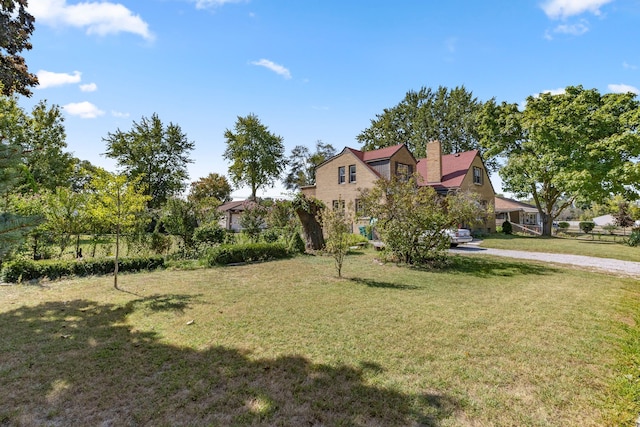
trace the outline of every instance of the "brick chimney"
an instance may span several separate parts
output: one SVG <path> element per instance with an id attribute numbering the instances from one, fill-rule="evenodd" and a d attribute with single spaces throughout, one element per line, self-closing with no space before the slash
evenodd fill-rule
<path id="1" fill-rule="evenodd" d="M 441 145 L 440 141 L 436 140 L 427 143 L 426 149 L 427 173 L 426 179 L 427 183 L 440 183 L 442 176 L 442 160 Z"/>

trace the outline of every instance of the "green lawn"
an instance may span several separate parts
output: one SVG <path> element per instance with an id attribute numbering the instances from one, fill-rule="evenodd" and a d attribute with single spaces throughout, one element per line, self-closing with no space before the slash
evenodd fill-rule
<path id="1" fill-rule="evenodd" d="M 481 246 L 491 248 L 531 251 L 539 252 L 572 254 L 624 260 L 631 261 L 640 262 L 640 247 L 631 247 L 621 242 L 621 236 L 617 236 L 617 241 L 613 241 L 611 236 L 602 236 L 600 240 L 597 236 L 593 237 L 583 235 L 579 237 L 545 237 L 514 235 L 495 234 L 484 236 Z"/>
<path id="2" fill-rule="evenodd" d="M 0 286 L 0 390 L 0 425 L 299 425 L 568 426 L 630 425 L 640 412 L 638 397 L 638 310 L 640 281 L 545 265 L 487 257 L 455 257 L 448 271 L 429 271 L 376 263 L 374 251 L 347 257 L 341 281 L 335 277 L 331 258 L 306 256 L 289 260 L 235 267 L 122 275 L 119 282 L 127 292 L 116 292 L 109 277 L 62 281 L 40 285 Z"/>

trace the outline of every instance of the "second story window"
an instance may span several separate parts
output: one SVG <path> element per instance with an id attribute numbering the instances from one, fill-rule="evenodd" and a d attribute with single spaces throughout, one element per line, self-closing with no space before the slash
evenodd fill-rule
<path id="1" fill-rule="evenodd" d="M 356 182 L 356 165 L 350 165 L 349 168 L 349 182 Z"/>
<path id="2" fill-rule="evenodd" d="M 333 200 L 332 202 L 332 206 L 334 211 L 344 211 L 345 209 L 345 201 L 343 200 Z"/>
<path id="3" fill-rule="evenodd" d="M 409 165 L 400 163 L 396 163 L 396 175 L 399 180 L 407 182 L 410 177 L 412 173 L 412 167 Z"/>
<path id="4" fill-rule="evenodd" d="M 342 166 L 338 168 L 338 183 L 341 184 L 345 183 L 345 179 L 346 177 L 345 172 L 345 168 L 346 167 Z"/>
<path id="5" fill-rule="evenodd" d="M 483 178 L 482 169 L 478 167 L 473 167 L 473 180 L 474 184 L 481 185 L 483 184 Z"/>

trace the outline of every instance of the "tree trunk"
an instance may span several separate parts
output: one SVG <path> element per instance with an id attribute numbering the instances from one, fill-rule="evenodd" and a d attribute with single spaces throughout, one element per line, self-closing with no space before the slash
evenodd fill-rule
<path id="1" fill-rule="evenodd" d="M 118 273 L 119 251 L 119 246 L 120 228 L 120 224 L 117 224 L 116 229 L 116 242 L 115 255 L 114 276 L 114 288 L 119 291 L 117 280 Z"/>
<path id="2" fill-rule="evenodd" d="M 317 208 L 312 205 L 309 213 L 301 208 L 296 208 L 296 212 L 301 222 L 306 243 L 306 248 L 309 250 L 321 250 L 325 245 L 322 228 L 316 218 Z"/>

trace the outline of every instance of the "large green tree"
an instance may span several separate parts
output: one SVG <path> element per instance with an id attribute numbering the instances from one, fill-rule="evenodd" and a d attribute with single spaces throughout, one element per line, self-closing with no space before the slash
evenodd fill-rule
<path id="1" fill-rule="evenodd" d="M 116 160 L 119 167 L 123 169 L 130 181 L 138 180 L 142 186 L 143 194 L 149 196 L 148 208 L 153 209 L 160 208 L 169 198 L 178 194 L 185 189 L 188 176 L 187 165 L 193 161 L 189 156 L 194 147 L 194 143 L 188 140 L 186 135 L 177 124 L 169 123 L 166 127 L 155 112 L 150 118 L 143 117 L 139 123 L 134 121 L 131 131 L 125 132 L 118 129 L 115 133 L 109 133 L 103 140 L 107 145 L 106 156 Z"/>
<path id="2" fill-rule="evenodd" d="M 357 136 L 357 140 L 362 144 L 364 150 L 373 150 L 404 143 L 418 159 L 426 156 L 426 143 L 432 140 L 440 140 L 444 154 L 448 154 L 482 148 L 479 143 L 479 135 L 476 128 L 477 115 L 481 111 L 483 104 L 469 91 L 464 86 L 451 89 L 441 86 L 436 90 L 423 87 L 417 92 L 412 90 L 407 92 L 403 100 L 391 108 L 386 108 L 371 121 L 371 125 Z M 488 167 L 493 168 L 489 163 Z"/>
<path id="3" fill-rule="evenodd" d="M 614 194 L 624 195 L 629 200 L 637 198 L 640 180 L 640 166 L 637 161 L 640 154 L 640 109 L 634 93 L 601 95 L 596 89 L 585 90 L 582 86 L 571 86 L 566 88 L 564 93 L 555 95 L 548 93 L 528 97 L 525 108 L 521 111 L 516 104 L 488 102 L 484 107 L 479 129 L 483 136 L 482 143 L 488 149 L 486 156 L 505 160 L 500 172 L 505 191 L 514 193 L 518 197 L 532 197 L 543 219 L 543 235 L 550 235 L 553 221 L 561 211 L 576 202 L 600 201 Z"/>
<path id="4" fill-rule="evenodd" d="M 31 115 L 26 117 L 25 132 L 23 143 L 24 151 L 27 155 L 24 160 L 27 170 L 26 180 L 24 184 L 28 186 L 34 183 L 37 190 L 44 189 L 52 191 L 61 186 L 68 187 L 71 182 L 75 160 L 70 152 L 63 151 L 67 147 L 65 129 L 63 123 L 64 119 L 60 108 L 56 105 L 48 107 L 45 101 L 40 101 L 33 109 Z"/>
<path id="5" fill-rule="evenodd" d="M 0 263 L 4 256 L 24 240 L 25 235 L 42 220 L 38 215 L 20 215 L 9 202 L 9 194 L 14 191 L 16 186 L 24 172 L 24 155 L 22 141 L 23 141 L 25 116 L 23 111 L 18 107 L 16 98 L 3 95 L 0 95 Z"/>
<path id="6" fill-rule="evenodd" d="M 269 131 L 267 126 L 263 125 L 255 114 L 250 114 L 245 117 L 238 117 L 233 131 L 227 129 L 224 135 L 226 139 L 227 147 L 224 153 L 224 158 L 230 162 L 229 175 L 234 185 L 248 185 L 251 189 L 251 199 L 256 201 L 256 194 L 259 188 L 273 185 L 276 180 L 281 174 L 286 166 L 283 139 Z"/>
<path id="7" fill-rule="evenodd" d="M 24 59 L 20 54 L 23 50 L 30 50 L 32 46 L 29 39 L 34 30 L 35 19 L 27 10 L 27 0 L 1 0 L 0 5 L 0 80 L 2 84 L 0 92 L 5 95 L 16 93 L 29 96 L 33 93 L 28 89 L 38 84 L 37 76 L 29 72 Z"/>
<path id="8" fill-rule="evenodd" d="M 311 153 L 308 147 L 301 145 L 296 146 L 292 150 L 288 160 L 288 171 L 283 181 L 287 189 L 294 191 L 305 185 L 311 185 L 315 184 L 315 175 L 316 167 L 328 159 L 335 155 L 336 151 L 334 147 L 330 144 L 326 144 L 319 140 L 315 144 L 315 152 Z"/>
<path id="9" fill-rule="evenodd" d="M 231 194 L 232 188 L 225 176 L 215 173 L 212 173 L 190 184 L 189 199 L 197 203 L 201 203 L 209 199 L 215 199 L 221 203 L 223 203 L 231 200 Z"/>

